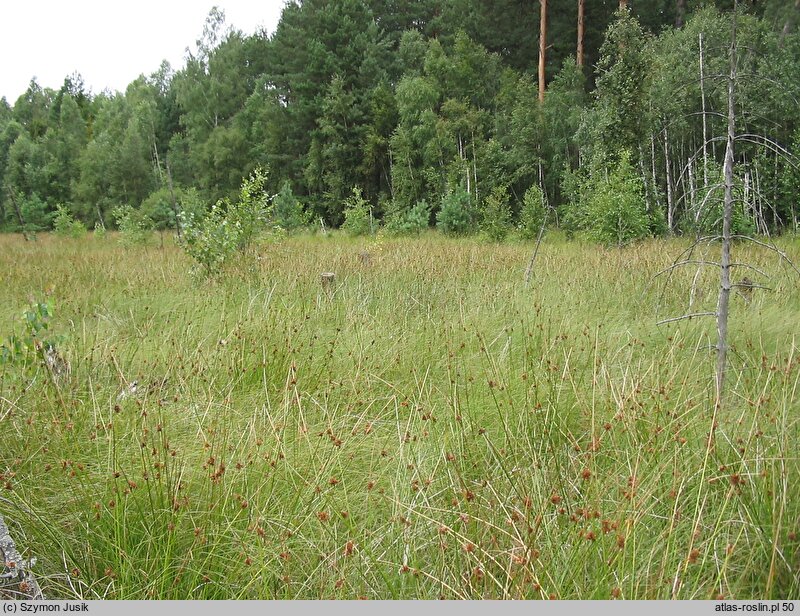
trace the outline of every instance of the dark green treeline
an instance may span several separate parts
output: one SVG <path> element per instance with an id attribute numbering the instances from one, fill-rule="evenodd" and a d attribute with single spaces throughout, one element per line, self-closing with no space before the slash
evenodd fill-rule
<path id="1" fill-rule="evenodd" d="M 203 206 L 235 194 L 243 178 L 259 166 L 269 170 L 269 188 L 274 194 L 289 186 L 312 218 L 334 225 L 342 224 L 344 202 L 358 187 L 378 218 L 395 219 L 425 200 L 432 224 L 444 198 L 456 191 L 468 194 L 475 223 L 498 212 L 515 222 L 532 187 L 559 224 L 573 228 L 590 227 L 598 195 L 618 181 L 642 201 L 649 233 L 678 232 L 703 227 L 702 210 L 720 177 L 732 13 L 732 1 L 630 0 L 630 11 L 618 10 L 617 0 L 586 0 L 584 64 L 576 66 L 577 0 L 548 0 L 547 94 L 542 104 L 537 99 L 539 3 L 532 0 L 306 0 L 287 4 L 275 33 L 247 35 L 225 24 L 223 13 L 212 9 L 197 43 L 178 72 L 164 62 L 157 72 L 133 81 L 123 93 L 88 93 L 78 74 L 66 78 L 60 90 L 43 89 L 35 82 L 12 104 L 0 99 L 0 224 L 4 230 L 49 229 L 57 205 L 66 205 L 86 225 L 113 225 L 112 211 L 121 204 L 140 208 L 167 226 L 175 201 Z M 794 1 L 739 2 L 737 120 L 742 139 L 736 151 L 741 216 L 760 230 L 796 226 L 800 165 L 792 156 L 800 153 L 800 17 Z"/>

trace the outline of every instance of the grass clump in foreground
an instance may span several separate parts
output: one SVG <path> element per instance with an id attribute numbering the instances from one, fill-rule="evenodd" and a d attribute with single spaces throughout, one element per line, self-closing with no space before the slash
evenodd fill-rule
<path id="1" fill-rule="evenodd" d="M 658 318 L 683 313 L 688 299 L 714 309 L 716 281 L 678 270 L 666 288 L 652 277 L 686 246 L 682 241 L 651 241 L 620 250 L 549 240 L 540 253 L 530 288 L 520 283 L 531 246 L 491 245 L 424 234 L 420 239 L 289 238 L 254 251 L 217 280 L 199 283 L 179 248 L 121 248 L 112 240 L 0 237 L 0 333 L 11 336 L 30 297 L 47 291 L 56 308 L 50 326 L 72 368 L 67 379 L 52 380 L 42 366 L 0 365 L 0 507 L 18 540 L 38 557 L 37 573 L 47 597 L 137 599 L 382 598 L 797 598 L 800 518 L 798 434 L 800 292 L 795 281 L 777 276 L 772 291 L 733 301 L 730 386 L 709 446 L 713 400 L 713 321 L 700 319 L 656 327 Z M 736 260 L 779 271 L 771 256 L 742 244 Z M 338 283 L 332 295 L 321 289 L 319 275 L 335 271 Z M 781 246 L 797 259 L 797 244 Z"/>

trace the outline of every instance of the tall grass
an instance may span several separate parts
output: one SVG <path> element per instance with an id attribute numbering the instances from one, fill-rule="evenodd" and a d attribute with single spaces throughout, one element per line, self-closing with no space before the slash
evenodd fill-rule
<path id="1" fill-rule="evenodd" d="M 713 311 L 717 284 L 712 275 L 678 270 L 670 279 L 653 277 L 687 246 L 680 240 L 646 242 L 618 251 L 552 239 L 541 248 L 530 287 L 521 283 L 531 246 L 485 244 L 430 235 L 409 241 L 297 237 L 261 246 L 215 281 L 199 281 L 179 248 L 121 248 L 111 237 L 74 240 L 43 236 L 34 244 L 13 236 L 0 237 L 0 336 L 19 329 L 18 317 L 31 297 L 49 293 L 56 305 L 55 328 L 68 339 L 62 350 L 73 364 L 69 382 L 53 383 L 43 368 L 0 367 L 0 508 L 23 543 L 39 557 L 38 576 L 48 597 L 115 598 L 611 598 L 798 598 L 800 509 L 798 445 L 800 294 L 796 280 L 759 247 L 739 245 L 736 258 L 774 272 L 773 291 L 733 300 L 731 366 L 725 403 L 712 427 L 714 322 L 700 319 L 656 326 L 659 319 L 684 313 L 689 300 Z M 320 287 L 322 271 L 336 272 L 337 286 L 331 295 Z M 798 259 L 798 245 L 787 241 L 783 248 Z M 357 257 L 364 249 L 372 253 L 368 266 Z M 136 379 L 137 393 L 119 396 Z"/>

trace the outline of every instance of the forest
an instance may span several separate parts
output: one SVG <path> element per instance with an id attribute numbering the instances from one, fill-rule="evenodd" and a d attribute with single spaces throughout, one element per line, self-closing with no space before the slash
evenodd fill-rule
<path id="1" fill-rule="evenodd" d="M 224 13 L 214 7 L 180 69 L 166 64 L 130 83 L 125 92 L 88 92 L 79 74 L 67 76 L 60 90 L 39 87 L 35 79 L 15 102 L 0 101 L 0 229 L 30 233 L 51 229 L 60 211 L 90 228 L 114 229 L 127 215 L 154 229 L 175 228 L 181 211 L 201 215 L 215 203 L 230 203 L 245 177 L 264 169 L 264 189 L 289 206 L 281 226 L 342 225 L 349 205 L 368 207 L 369 219 L 400 233 L 435 225 L 456 235 L 481 231 L 500 239 L 515 227 L 530 235 L 541 221 L 609 243 L 626 243 L 638 237 L 709 232 L 719 222 L 729 66 L 734 52 L 737 69 L 735 108 L 737 127 L 734 232 L 778 232 L 797 228 L 797 195 L 800 190 L 800 6 L 785 0 L 740 3 L 737 10 L 737 46 L 731 47 L 732 1 L 642 0 L 548 1 L 545 16 L 539 3 L 516 0 L 307 0 L 287 3 L 276 30 L 246 35 L 226 23 Z"/>

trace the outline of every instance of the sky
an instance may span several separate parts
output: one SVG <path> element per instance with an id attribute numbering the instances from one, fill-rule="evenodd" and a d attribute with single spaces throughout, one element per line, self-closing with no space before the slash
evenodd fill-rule
<path id="1" fill-rule="evenodd" d="M 104 90 L 122 91 L 141 74 L 149 75 L 156 71 L 165 58 L 176 71 L 183 66 L 187 47 L 194 49 L 210 9 L 215 5 L 225 11 L 226 24 L 249 34 L 261 27 L 273 33 L 286 0 L 139 0 L 135 2 L 122 0 L 11 0 L 3 3 L 0 24 L 0 97 L 5 97 L 11 106 L 25 91 L 34 76 L 41 87 L 59 89 L 66 77 L 76 72 L 81 73 L 86 88 L 96 95 Z"/>

